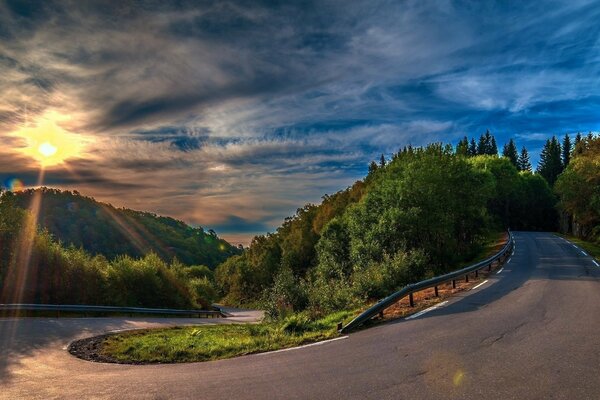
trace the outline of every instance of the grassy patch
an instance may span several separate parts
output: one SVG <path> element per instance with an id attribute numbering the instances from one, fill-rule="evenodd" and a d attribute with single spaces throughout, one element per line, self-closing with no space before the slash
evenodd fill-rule
<path id="1" fill-rule="evenodd" d="M 257 324 L 235 324 L 186 327 L 134 331 L 108 336 L 101 346 L 102 355 L 119 362 L 142 363 L 168 363 L 205 361 L 229 358 L 242 355 L 281 349 L 337 337 L 337 323 L 346 320 L 354 314 L 350 312 L 338 312 L 317 320 L 312 320 L 305 314 L 297 314 L 277 322 L 265 322 Z"/>
<path id="2" fill-rule="evenodd" d="M 592 242 L 586 241 L 576 237 L 562 234 L 557 234 L 563 237 L 582 248 L 590 255 L 600 261 L 600 245 Z"/>

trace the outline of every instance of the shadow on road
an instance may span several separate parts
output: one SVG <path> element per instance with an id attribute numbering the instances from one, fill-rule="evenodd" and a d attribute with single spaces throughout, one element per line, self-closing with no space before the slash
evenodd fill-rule
<path id="1" fill-rule="evenodd" d="M 600 275 L 600 269 L 594 268 L 588 259 L 584 259 L 580 252 L 568 243 L 551 233 L 533 232 L 515 232 L 516 246 L 515 252 L 510 263 L 503 265 L 504 269 L 500 275 L 493 274 L 487 279 L 500 281 L 473 293 L 467 292 L 456 295 L 461 298 L 447 306 L 421 316 L 418 319 L 433 318 L 448 315 L 476 311 L 518 289 L 529 280 L 580 280 L 599 281 Z M 389 324 L 395 324 L 409 322 L 404 319 L 389 321 Z"/>

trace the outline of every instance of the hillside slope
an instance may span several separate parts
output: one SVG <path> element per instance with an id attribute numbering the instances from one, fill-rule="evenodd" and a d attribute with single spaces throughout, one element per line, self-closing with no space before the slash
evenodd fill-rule
<path id="1" fill-rule="evenodd" d="M 116 208 L 111 205 L 99 202 L 90 197 L 82 196 L 77 192 L 45 188 L 31 189 L 17 193 L 17 205 L 25 209 L 29 207 L 34 194 L 41 194 L 41 203 L 38 222 L 41 227 L 46 229 L 56 238 L 66 244 L 81 247 L 91 254 L 100 254 L 112 259 L 119 255 L 127 255 L 138 258 L 152 251 L 166 261 L 170 261 L 175 257 L 181 262 L 188 265 L 208 265 L 211 269 L 233 255 L 238 254 L 242 251 L 220 238 L 212 231 L 205 232 L 202 228 L 195 228 L 173 218 L 160 216 L 150 213 L 121 208 Z"/>

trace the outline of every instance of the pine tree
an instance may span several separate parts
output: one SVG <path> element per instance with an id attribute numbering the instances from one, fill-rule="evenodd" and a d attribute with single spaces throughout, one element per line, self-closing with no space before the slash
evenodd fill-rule
<path id="1" fill-rule="evenodd" d="M 494 136 L 492 134 L 491 139 L 491 145 L 489 149 L 489 154 L 497 156 L 498 154 L 498 149 L 496 141 Z"/>
<path id="2" fill-rule="evenodd" d="M 561 147 L 556 137 L 554 135 L 552 139 L 548 139 L 540 155 L 540 160 L 536 172 L 545 178 L 549 185 L 553 186 L 559 174 L 562 172 L 563 168 L 561 157 Z"/>
<path id="3" fill-rule="evenodd" d="M 458 155 L 468 156 L 469 154 L 469 144 L 468 139 L 466 136 L 460 140 L 456 146 L 456 151 L 454 152 Z"/>
<path id="4" fill-rule="evenodd" d="M 496 141 L 495 139 L 487 129 L 485 133 L 481 135 L 477 146 L 477 155 L 497 155 L 498 151 Z"/>
<path id="5" fill-rule="evenodd" d="M 562 155 L 562 162 L 565 169 L 569 164 L 572 150 L 571 141 L 569 136 L 567 132 L 563 140 Z"/>
<path id="6" fill-rule="evenodd" d="M 478 155 L 482 155 L 487 154 L 487 143 L 486 138 L 484 134 L 482 134 L 479 139 L 477 147 L 477 153 Z"/>
<path id="7" fill-rule="evenodd" d="M 530 162 L 529 155 L 527 150 L 523 145 L 521 152 L 521 153 L 518 159 L 518 167 L 519 171 L 527 171 L 531 172 L 532 171 L 532 167 Z"/>
<path id="8" fill-rule="evenodd" d="M 477 145 L 474 138 L 472 138 L 469 145 L 468 154 L 470 156 L 476 156 L 477 154 Z"/>
<path id="9" fill-rule="evenodd" d="M 517 148 L 512 138 L 511 138 L 508 143 L 504 145 L 503 152 L 503 156 L 509 159 L 511 162 L 515 167 L 519 168 L 519 161 L 518 159 L 519 157 Z"/>
<path id="10" fill-rule="evenodd" d="M 381 168 L 385 167 L 386 163 L 386 160 L 384 154 L 381 154 L 380 161 L 380 166 Z"/>

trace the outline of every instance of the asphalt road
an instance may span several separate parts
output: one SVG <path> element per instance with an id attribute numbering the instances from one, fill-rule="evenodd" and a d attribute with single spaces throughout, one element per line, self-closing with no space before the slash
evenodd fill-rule
<path id="1" fill-rule="evenodd" d="M 156 320 L 152 321 L 104 319 L 74 320 L 0 320 L 0 399 L 31 398 L 170 399 L 447 399 L 600 399 L 600 267 L 571 244 L 551 234 L 517 232 L 515 253 L 499 274 L 492 275 L 485 284 L 452 299 L 444 306 L 415 318 L 386 324 L 352 334 L 345 339 L 289 351 L 246 356 L 228 360 L 190 364 L 134 366 L 90 363 L 70 356 L 63 348 L 72 340 L 110 330 L 164 323 L 178 323 L 182 320 Z"/>

